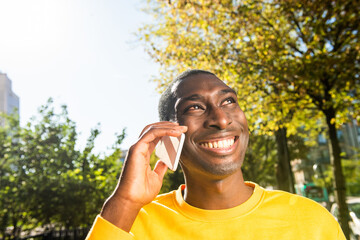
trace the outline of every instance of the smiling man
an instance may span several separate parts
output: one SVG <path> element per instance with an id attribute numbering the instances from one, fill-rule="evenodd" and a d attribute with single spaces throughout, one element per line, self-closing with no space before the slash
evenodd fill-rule
<path id="1" fill-rule="evenodd" d="M 345 239 L 339 225 L 329 212 L 318 204 L 306 198 L 280 191 L 268 191 L 253 183 L 244 181 L 241 169 L 245 156 L 249 135 L 246 117 L 238 105 L 236 93 L 213 74 L 203 70 L 193 70 L 185 72 L 175 79 L 161 97 L 159 107 L 160 122 L 148 125 L 143 131 L 138 140 L 129 150 L 119 182 L 114 192 L 105 203 L 86 239 L 211 239 Z M 166 135 L 176 137 L 185 132 L 186 137 L 180 161 L 185 177 L 185 185 L 180 186 L 178 190 L 158 196 L 167 167 L 162 162 L 158 162 L 152 171 L 149 162 L 150 156 L 160 138 Z"/>

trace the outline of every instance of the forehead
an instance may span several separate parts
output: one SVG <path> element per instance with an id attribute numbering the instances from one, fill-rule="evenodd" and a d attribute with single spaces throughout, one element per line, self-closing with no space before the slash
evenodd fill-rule
<path id="1" fill-rule="evenodd" d="M 222 90 L 228 89 L 232 89 L 230 87 L 225 84 L 225 83 L 215 76 L 210 74 L 197 74 L 186 78 L 186 79 L 182 80 L 174 90 L 176 91 L 176 95 L 178 99 L 181 98 L 195 94 L 203 95 L 216 93 Z"/>

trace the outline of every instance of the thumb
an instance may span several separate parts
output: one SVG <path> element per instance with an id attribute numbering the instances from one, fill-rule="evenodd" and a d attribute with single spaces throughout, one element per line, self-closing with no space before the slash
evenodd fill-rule
<path id="1" fill-rule="evenodd" d="M 166 164 L 159 160 L 156 164 L 153 171 L 158 175 L 160 180 L 162 180 L 168 168 L 166 165 Z"/>

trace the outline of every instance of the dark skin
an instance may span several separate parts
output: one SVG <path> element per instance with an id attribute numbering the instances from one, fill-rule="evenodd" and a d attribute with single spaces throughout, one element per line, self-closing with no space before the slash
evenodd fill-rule
<path id="1" fill-rule="evenodd" d="M 182 81 L 179 85 L 177 91 L 178 100 L 175 105 L 178 124 L 187 126 L 186 138 L 180 162 L 184 172 L 187 187 L 184 198 L 186 202 L 193 206 L 204 209 L 224 209 L 234 207 L 246 201 L 251 195 L 253 189 L 244 184 L 241 168 L 247 146 L 249 136 L 247 122 L 244 114 L 237 103 L 237 97 L 235 92 L 215 76 L 207 74 L 201 74 L 192 76 Z M 233 140 L 233 145 L 220 148 L 214 148 L 206 147 L 207 143 L 222 143 Z M 211 199 L 211 201 L 204 201 L 204 199 Z"/>
<path id="2" fill-rule="evenodd" d="M 100 216 L 122 229 L 129 232 L 137 215 L 142 207 L 152 201 L 158 195 L 167 167 L 162 162 L 158 162 L 152 171 L 149 164 L 150 156 L 161 137 L 166 135 L 173 136 L 178 136 L 182 133 L 187 133 L 180 161 L 185 177 L 186 188 L 184 194 L 185 201 L 192 206 L 204 209 L 224 209 L 238 206 L 250 198 L 253 189 L 245 184 L 241 170 L 241 166 L 243 162 L 249 136 L 247 122 L 244 114 L 238 104 L 235 92 L 215 76 L 208 74 L 199 74 L 188 77 L 175 88 L 177 99 L 175 106 L 176 117 L 177 123 L 169 122 L 161 122 L 148 125 L 143 131 L 137 143 L 130 148 L 128 154 L 120 180 L 113 194 L 105 203 Z"/>

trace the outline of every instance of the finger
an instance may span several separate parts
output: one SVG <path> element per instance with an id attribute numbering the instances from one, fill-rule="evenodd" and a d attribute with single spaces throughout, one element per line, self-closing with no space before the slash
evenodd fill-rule
<path id="1" fill-rule="evenodd" d="M 170 126 L 179 125 L 179 124 L 175 122 L 163 121 L 162 122 L 158 122 L 154 123 L 148 125 L 144 128 L 139 136 L 139 139 L 143 134 L 143 133 L 147 131 L 150 128 L 154 126 Z"/>
<path id="2" fill-rule="evenodd" d="M 144 143 L 148 144 L 149 150 L 151 152 L 153 151 L 156 145 L 163 136 L 166 136 L 179 137 L 182 133 L 187 131 L 187 127 L 183 126 L 175 126 L 177 127 L 166 128 L 162 128 L 156 129 L 158 128 L 153 128 L 149 129 L 146 133 L 145 132 L 139 141 L 139 143 Z"/>
<path id="3" fill-rule="evenodd" d="M 181 133 L 180 131 L 172 129 L 158 129 L 160 130 L 155 130 L 147 132 L 147 133 L 142 136 L 138 143 L 140 144 L 145 143 L 147 146 L 149 153 L 152 153 L 154 150 L 156 146 L 162 137 L 167 135 L 168 136 L 178 137 Z"/>
<path id="4" fill-rule="evenodd" d="M 133 145 L 129 148 L 127 160 L 131 156 L 132 161 L 133 161 L 137 162 L 138 158 L 134 156 L 140 156 L 137 154 L 141 154 L 148 162 L 150 154 L 154 151 L 154 150 L 161 137 L 168 135 L 168 136 L 172 136 L 176 137 L 180 136 L 182 131 L 186 131 L 187 127 L 174 126 L 170 128 L 169 127 L 165 128 L 164 127 L 160 128 L 151 128 L 146 132 L 145 132 L 139 140 Z"/>
<path id="5" fill-rule="evenodd" d="M 156 165 L 155 166 L 153 171 L 158 175 L 160 180 L 162 181 L 165 174 L 168 168 L 165 163 L 164 163 L 161 161 L 157 161 Z"/>
<path id="6" fill-rule="evenodd" d="M 164 125 L 166 126 L 154 126 L 150 127 L 147 131 L 143 133 L 139 140 L 140 141 L 148 142 L 148 143 L 153 141 L 157 138 L 160 138 L 164 136 L 170 136 L 177 137 L 181 135 L 181 133 L 188 131 L 186 126 L 182 126 L 176 125 L 168 126 Z"/>

